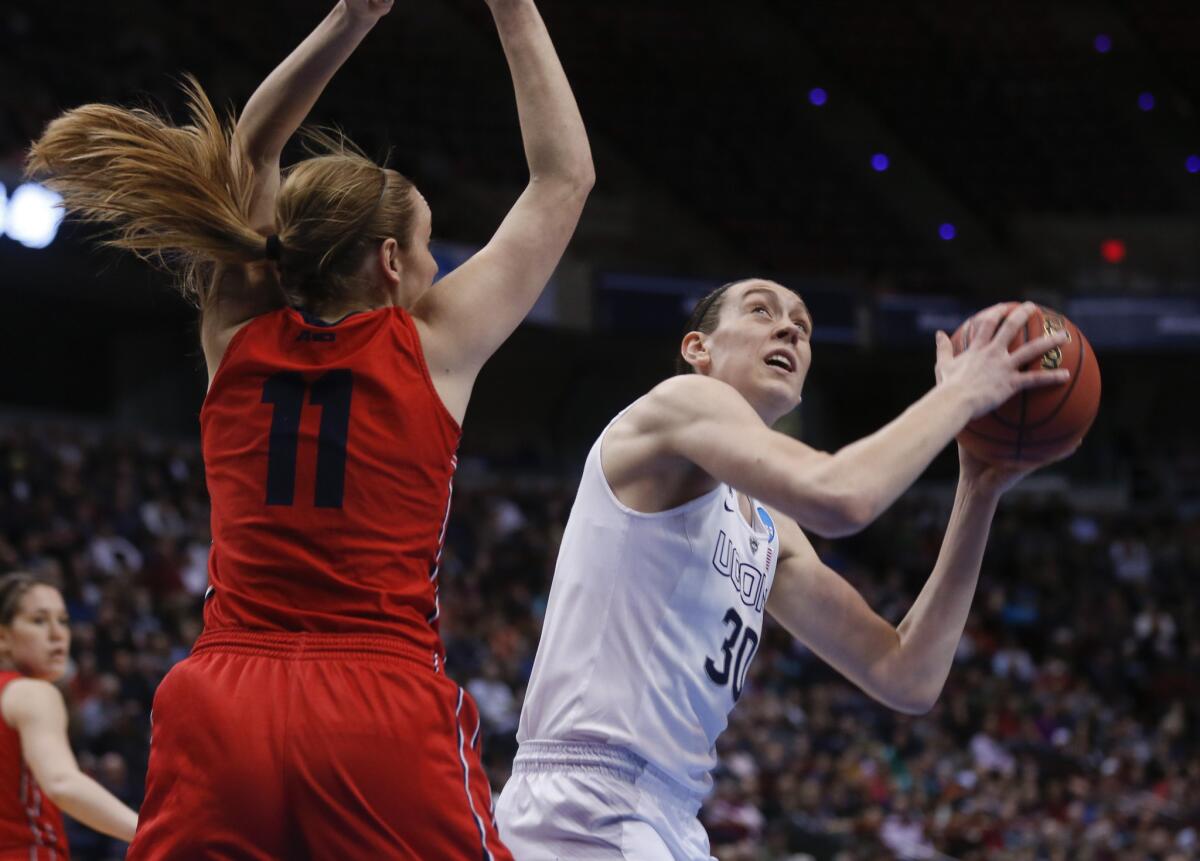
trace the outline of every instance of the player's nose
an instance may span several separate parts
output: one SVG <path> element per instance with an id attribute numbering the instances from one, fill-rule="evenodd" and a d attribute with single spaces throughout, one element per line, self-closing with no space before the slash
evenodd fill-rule
<path id="1" fill-rule="evenodd" d="M 796 323 L 789 321 L 780 325 L 777 329 L 774 336 L 779 340 L 785 340 L 793 344 L 797 343 L 801 334 L 801 329 Z"/>

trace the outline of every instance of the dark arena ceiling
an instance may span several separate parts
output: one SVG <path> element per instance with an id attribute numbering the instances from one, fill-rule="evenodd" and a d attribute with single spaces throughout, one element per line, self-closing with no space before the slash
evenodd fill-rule
<path id="1" fill-rule="evenodd" d="M 1200 12 L 1180 0 L 978 3 L 743 0 L 737 4 L 640 0 L 594 3 L 547 0 L 540 4 L 588 122 L 600 180 L 572 252 L 600 265 L 691 275 L 736 271 L 824 274 L 900 292 L 994 291 L 1013 283 L 1050 283 L 1061 289 L 1107 283 L 1102 243 L 1159 292 L 1195 292 L 1200 273 L 1194 242 L 1200 201 L 1200 59 Z M 312 119 L 342 126 L 372 154 L 390 152 L 392 165 L 412 175 L 434 204 L 436 234 L 466 242 L 483 242 L 526 178 L 508 77 L 482 0 L 400 3 L 328 88 Z M 33 4 L 0 12 L 4 88 L 0 163 L 11 190 L 25 144 L 58 111 L 83 101 L 156 102 L 180 109 L 174 82 L 182 71 L 194 72 L 216 100 L 240 105 L 261 78 L 323 16 L 327 3 L 304 0 L 288 4 L 126 0 L 116 6 Z"/>

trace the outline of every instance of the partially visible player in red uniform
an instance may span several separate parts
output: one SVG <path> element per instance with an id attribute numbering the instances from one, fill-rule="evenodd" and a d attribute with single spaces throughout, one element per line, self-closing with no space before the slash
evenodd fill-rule
<path id="1" fill-rule="evenodd" d="M 52 685 L 66 673 L 70 642 L 69 618 L 59 589 L 26 573 L 13 573 L 0 578 L 0 805 L 0 861 L 66 861 L 70 855 L 59 809 L 91 828 L 126 842 L 132 840 L 138 815 L 79 769 L 67 737 L 67 713 L 61 693 Z"/>
<path id="2" fill-rule="evenodd" d="M 512 74 L 531 181 L 486 247 L 435 286 L 428 205 L 408 180 L 329 136 L 317 140 L 328 152 L 280 170 L 280 153 L 334 72 L 392 3 L 344 0 L 257 89 L 232 131 L 223 126 L 197 84 L 190 85 L 192 125 L 177 128 L 146 112 L 89 104 L 56 118 L 32 149 L 29 166 L 63 194 L 68 211 L 114 225 L 114 244 L 181 267 L 185 290 L 198 301 L 210 386 L 200 419 L 214 533 L 204 631 L 190 658 L 172 670 L 156 694 L 146 799 L 130 859 L 404 858 L 446 861 L 512 858 L 496 837 L 489 790 L 478 756 L 479 717 L 468 696 L 444 675 L 437 600 L 438 565 L 462 420 L 478 370 L 528 312 L 563 254 L 594 178 L 583 121 L 533 0 L 488 0 Z"/>

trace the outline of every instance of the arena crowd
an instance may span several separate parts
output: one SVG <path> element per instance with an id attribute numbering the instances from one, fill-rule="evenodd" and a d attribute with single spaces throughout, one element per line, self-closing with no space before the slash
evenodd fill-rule
<path id="1" fill-rule="evenodd" d="M 977 600 L 947 688 L 931 713 L 917 718 L 895 714 L 862 695 L 776 626 L 770 626 L 720 749 L 721 765 L 702 816 L 721 861 L 872 861 L 876 859 L 1065 859 L 1183 861 L 1200 858 L 1200 502 L 1200 459 L 1129 463 L 1136 503 L 1113 510 L 1058 493 L 1007 500 L 995 523 Z M 0 569 L 34 569 L 60 579 L 73 620 L 72 670 L 66 683 L 73 745 L 85 769 L 135 808 L 142 795 L 154 688 L 200 633 L 210 527 L 202 465 L 196 444 L 116 431 L 7 420 L 0 423 Z M 507 777 L 522 696 L 535 654 L 557 548 L 574 491 L 571 478 L 504 478 L 468 461 L 460 473 L 442 566 L 441 607 L 448 672 L 475 696 L 486 724 L 485 758 L 497 789 Z M 927 487 L 908 497 L 860 537 L 815 545 L 824 560 L 854 583 L 883 616 L 899 622 L 935 559 L 949 501 Z M 78 827 L 70 832 L 73 856 L 84 861 L 121 858 L 123 847 Z"/>

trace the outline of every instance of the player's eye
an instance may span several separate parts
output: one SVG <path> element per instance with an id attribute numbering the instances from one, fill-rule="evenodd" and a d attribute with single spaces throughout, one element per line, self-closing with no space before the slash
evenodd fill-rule
<path id="1" fill-rule="evenodd" d="M 766 306 L 762 305 L 756 305 L 752 307 L 752 313 L 762 313 L 769 317 L 770 315 L 770 310 Z"/>

